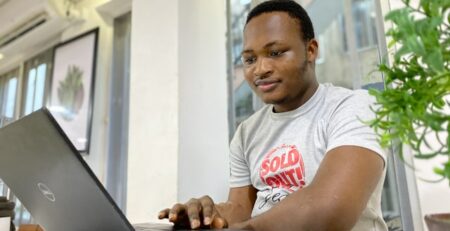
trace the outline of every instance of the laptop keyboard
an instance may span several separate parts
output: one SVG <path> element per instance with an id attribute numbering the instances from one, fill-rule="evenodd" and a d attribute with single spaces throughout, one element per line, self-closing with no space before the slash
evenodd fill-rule
<path id="1" fill-rule="evenodd" d="M 160 224 L 150 223 L 147 223 L 143 224 L 139 224 L 133 225 L 136 231 L 171 231 L 173 230 L 173 226 L 169 224 Z"/>

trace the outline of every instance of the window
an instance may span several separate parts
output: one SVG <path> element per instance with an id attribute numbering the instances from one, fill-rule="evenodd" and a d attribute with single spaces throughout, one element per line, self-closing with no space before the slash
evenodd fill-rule
<path id="1" fill-rule="evenodd" d="M 48 89 L 49 75 L 50 75 L 51 59 L 52 55 L 51 51 L 46 51 L 40 55 L 30 60 L 25 63 L 25 76 L 23 96 L 24 101 L 23 102 L 22 115 L 26 115 L 42 107 L 43 106 L 47 96 L 46 89 Z"/>
<path id="2" fill-rule="evenodd" d="M 374 74 L 370 75 L 368 74 L 375 69 L 380 60 L 380 53 L 384 53 L 378 43 L 377 35 L 378 31 L 376 25 L 377 20 L 382 20 L 382 17 L 377 16 L 376 7 L 377 2 L 373 0 L 332 1 L 332 6 L 330 6 L 330 1 L 320 0 L 314 0 L 306 9 L 310 14 L 313 24 L 319 26 L 315 27 L 316 37 L 320 38 L 319 49 L 322 49 L 324 59 L 320 62 L 316 62 L 316 72 L 319 82 L 330 82 L 336 85 L 352 89 L 375 87 L 380 88 L 384 87 L 382 76 Z M 382 195 L 382 205 L 383 215 L 388 224 L 390 230 L 402 230 L 402 222 L 408 222 L 402 220 L 399 197 L 399 182 L 395 172 L 401 171 L 395 163 L 392 157 L 393 155 L 388 153 L 387 172 Z M 323 11 L 326 4 L 329 11 Z"/>
<path id="3" fill-rule="evenodd" d="M 2 180 L 0 178 L 0 195 L 7 195 L 7 188 L 4 184 Z"/>
<path id="4" fill-rule="evenodd" d="M 240 58 L 243 47 L 243 37 L 242 33 L 247 15 L 250 9 L 251 1 L 235 0 L 231 0 L 230 3 L 229 17 L 230 31 L 231 61 L 231 68 L 232 74 L 231 74 L 233 98 L 233 121 L 234 119 L 233 129 L 235 129 L 240 123 L 257 110 L 262 103 L 258 102 L 259 100 L 245 81 L 243 73 L 243 66 Z M 234 133 L 232 129 L 231 133 Z"/>
<path id="5" fill-rule="evenodd" d="M 377 45 L 376 22 L 375 24 L 376 16 L 374 6 L 374 2 L 370 0 L 352 0 L 352 12 L 353 16 L 354 28 L 356 34 L 357 48 L 360 49 L 373 47 Z"/>
<path id="6" fill-rule="evenodd" d="M 384 85 L 382 76 L 378 74 L 369 74 L 381 60 L 380 55 L 386 53 L 385 46 L 379 46 L 378 35 L 383 33 L 382 29 L 377 28 L 377 23 L 382 24 L 381 12 L 377 12 L 379 1 L 371 0 L 342 0 L 338 1 L 318 0 L 298 0 L 308 12 L 312 20 L 315 29 L 316 37 L 319 41 L 319 56 L 316 62 L 316 75 L 320 83 L 330 82 L 335 85 L 353 89 L 375 87 L 383 89 Z M 239 59 L 243 41 L 242 34 L 246 16 L 250 9 L 250 3 L 237 0 L 229 0 L 229 22 L 230 28 L 229 39 L 230 80 L 233 117 L 229 123 L 234 123 L 234 128 L 261 107 L 262 103 L 255 95 L 244 80 L 242 65 Z M 406 178 L 404 174 L 405 170 L 393 157 L 394 155 L 388 154 L 387 174 L 382 196 L 382 205 L 383 215 L 388 224 L 390 230 L 407 230 L 411 223 L 409 218 L 411 211 L 407 204 L 402 202 L 402 198 L 410 197 L 399 193 L 409 190 L 405 184 Z M 254 0 L 253 2 L 261 2 L 261 0 Z"/>
<path id="7" fill-rule="evenodd" d="M 21 109 L 20 115 L 24 116 L 40 108 L 45 105 L 47 95 L 50 69 L 52 60 L 52 50 L 48 50 L 37 56 L 25 62 L 23 67 L 23 76 L 19 76 L 19 69 L 17 69 L 0 76 L 0 127 L 4 126 L 14 121 L 19 116 L 16 109 L 17 108 Z M 17 225 L 24 224 L 32 222 L 32 218 L 30 214 L 21 203 L 9 190 L 0 179 L 0 195 L 8 195 L 10 199 L 16 203 L 15 211 L 16 215 L 14 222 Z M 21 96 L 22 96 L 21 104 L 16 106 L 16 105 L 19 100 L 18 93 L 22 92 Z M 19 82 L 22 82 L 21 86 L 19 90 Z"/>
<path id="8" fill-rule="evenodd" d="M 17 96 L 18 84 L 18 70 L 14 70 L 0 77 L 0 127 L 5 125 L 13 121 L 15 117 L 15 108 Z"/>
<path id="9" fill-rule="evenodd" d="M 4 126 L 12 122 L 17 118 L 16 111 L 16 104 L 18 99 L 19 71 L 18 69 L 12 71 L 0 76 L 0 127 Z M 0 195 L 10 196 L 11 200 L 16 202 L 16 206 L 15 210 L 16 216 L 15 223 L 20 224 L 30 220 L 31 219 L 30 215 L 16 198 L 11 194 L 9 190 L 0 179 Z"/>

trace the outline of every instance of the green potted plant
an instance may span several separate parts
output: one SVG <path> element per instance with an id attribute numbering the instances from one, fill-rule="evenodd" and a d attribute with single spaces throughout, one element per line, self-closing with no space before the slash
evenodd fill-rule
<path id="1" fill-rule="evenodd" d="M 378 107 L 373 108 L 377 117 L 369 123 L 379 135 L 381 144 L 385 147 L 393 145 L 395 141 L 400 141 L 400 157 L 403 158 L 402 144 L 408 145 L 414 154 L 415 158 L 426 159 L 431 159 L 441 156 L 446 156 L 446 161 L 439 166 L 435 166 L 433 170 L 441 179 L 450 182 L 450 30 L 450 0 L 420 0 L 418 5 L 414 5 L 408 0 L 403 0 L 404 8 L 394 10 L 388 13 L 385 19 L 393 23 L 393 27 L 387 31 L 386 35 L 391 39 L 388 47 L 396 46 L 391 62 L 379 65 L 378 70 L 384 74 L 386 88 L 382 91 L 371 89 L 369 93 L 375 96 Z M 426 215 L 425 219 L 430 230 L 450 230 L 450 213 L 433 216 Z M 428 142 L 430 138 L 435 139 L 437 144 L 432 145 Z M 438 225 L 429 222 L 437 218 Z M 439 226 L 443 226 L 443 229 L 434 229 Z"/>

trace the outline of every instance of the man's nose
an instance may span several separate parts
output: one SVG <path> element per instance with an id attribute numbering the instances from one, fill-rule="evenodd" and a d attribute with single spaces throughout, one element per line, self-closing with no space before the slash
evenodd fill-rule
<path id="1" fill-rule="evenodd" d="M 272 67 L 269 60 L 267 58 L 263 57 L 258 59 L 257 60 L 254 72 L 255 77 L 262 78 L 266 78 L 272 74 L 273 72 Z"/>

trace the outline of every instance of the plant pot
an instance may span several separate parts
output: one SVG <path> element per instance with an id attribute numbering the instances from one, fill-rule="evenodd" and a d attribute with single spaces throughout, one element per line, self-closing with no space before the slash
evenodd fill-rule
<path id="1" fill-rule="evenodd" d="M 450 229 L 450 213 L 445 213 L 441 214 L 435 214 L 425 215 L 425 220 L 429 231 L 449 231 Z"/>

